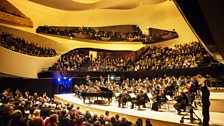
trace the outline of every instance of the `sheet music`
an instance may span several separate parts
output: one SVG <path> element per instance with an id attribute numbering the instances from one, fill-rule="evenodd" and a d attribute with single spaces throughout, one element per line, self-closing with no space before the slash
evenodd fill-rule
<path id="1" fill-rule="evenodd" d="M 147 93 L 148 98 L 151 99 L 153 97 L 151 93 Z"/>
<path id="2" fill-rule="evenodd" d="M 166 95 L 166 97 L 168 101 L 172 101 L 172 97 L 171 99 L 170 95 Z"/>
<path id="3" fill-rule="evenodd" d="M 133 93 L 131 93 L 129 94 L 131 98 L 135 98 L 137 96 Z"/>
<path id="4" fill-rule="evenodd" d="M 120 94 L 121 93 L 114 93 L 117 98 Z"/>

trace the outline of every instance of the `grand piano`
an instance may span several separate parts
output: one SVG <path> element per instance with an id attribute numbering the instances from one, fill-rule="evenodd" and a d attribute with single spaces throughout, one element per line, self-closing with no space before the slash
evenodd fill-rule
<path id="1" fill-rule="evenodd" d="M 100 91 L 96 92 L 94 92 L 82 91 L 81 95 L 83 99 L 83 102 L 84 104 L 87 97 L 89 99 L 89 103 L 91 103 L 90 100 L 91 96 L 92 97 L 97 99 L 94 101 L 99 101 L 98 99 L 99 97 L 103 98 L 107 98 L 108 99 L 108 103 L 109 105 L 111 101 L 113 96 L 114 96 L 113 90 L 112 92 L 110 89 L 103 87 L 99 87 Z M 103 100 L 99 100 L 101 101 Z"/>

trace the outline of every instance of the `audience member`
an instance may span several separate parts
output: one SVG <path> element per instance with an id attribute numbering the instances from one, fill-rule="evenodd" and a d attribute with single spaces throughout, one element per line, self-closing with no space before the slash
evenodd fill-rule
<path id="1" fill-rule="evenodd" d="M 11 50 L 21 53 L 34 56 L 45 57 L 51 57 L 56 55 L 56 53 L 55 49 L 44 47 L 42 47 L 38 45 L 24 40 L 23 38 L 15 37 L 13 35 L 6 32 L 1 32 L 0 35 L 0 46 L 4 47 Z"/>
<path id="2" fill-rule="evenodd" d="M 146 119 L 146 125 L 144 126 L 153 126 L 151 123 L 150 119 Z"/>
<path id="3" fill-rule="evenodd" d="M 8 126 L 6 125 L 15 126 L 69 126 L 103 126 L 101 125 L 110 126 L 126 126 L 124 125 L 130 126 L 131 122 L 124 118 L 122 124 L 119 123 L 119 115 L 116 115 L 116 120 L 114 116 L 113 119 L 113 123 L 109 115 L 109 111 L 105 111 L 105 117 L 104 114 L 101 114 L 99 119 L 97 114 L 93 114 L 88 110 L 84 113 L 80 111 L 80 107 L 75 107 L 74 105 L 57 102 L 52 99 L 47 98 L 46 93 L 45 93 L 41 96 L 39 96 L 36 92 L 32 95 L 29 94 L 31 93 L 25 92 L 24 95 L 18 90 L 14 92 L 13 93 L 10 89 L 6 89 L 2 94 L 11 94 L 6 98 L 4 97 L 6 96 L 0 97 L 0 101 L 2 101 L 2 99 L 11 99 L 9 102 L 1 104 L 0 107 L 0 124 L 3 126 Z M 15 106 L 16 102 L 16 98 L 19 93 L 21 95 L 20 100 L 21 100 L 19 104 L 25 102 L 25 107 L 24 105 L 25 112 L 24 114 Z M 42 111 L 47 108 L 50 110 L 48 114 L 45 113 L 47 111 Z M 43 117 L 42 115 L 46 116 L 46 117 L 43 122 Z M 44 113 L 44 114 L 41 115 L 41 111 L 45 112 Z M 12 108 L 15 107 L 15 110 Z M 26 112 L 28 111 L 29 113 Z M 30 115 L 25 115 L 28 114 Z"/>
<path id="4" fill-rule="evenodd" d="M 51 70 L 62 70 L 71 71 L 78 70 L 83 65 L 83 70 L 94 71 L 139 71 L 152 70 L 175 69 L 180 69 L 200 67 L 206 66 L 210 66 L 219 64 L 212 56 L 208 54 L 204 47 L 198 42 L 190 42 L 192 43 L 180 44 L 176 45 L 172 48 L 168 47 L 160 47 L 158 46 L 150 47 L 146 53 L 142 54 L 140 59 L 134 62 L 130 58 L 118 57 L 111 57 L 107 56 L 103 57 L 99 56 L 91 60 L 89 56 L 81 53 L 77 50 L 73 50 L 61 56 L 61 57 L 53 66 L 48 69 Z M 89 61 L 92 63 L 89 65 Z"/>
<path id="5" fill-rule="evenodd" d="M 141 118 L 138 118 L 135 124 L 137 125 L 135 126 L 143 126 L 143 122 Z"/>
<path id="6" fill-rule="evenodd" d="M 145 42 L 147 40 L 148 36 L 143 34 L 139 27 L 136 27 L 130 31 L 115 31 L 113 30 L 109 31 L 105 31 L 102 29 L 101 29 L 94 27 L 95 28 L 87 27 L 74 27 L 67 29 L 58 27 L 50 26 L 39 26 L 36 31 L 38 33 L 51 34 L 66 37 L 70 39 L 76 38 L 91 39 L 103 41 L 141 41 Z"/>
<path id="7" fill-rule="evenodd" d="M 91 60 L 90 59 L 88 55 L 84 55 L 77 50 L 73 50 L 69 52 L 61 56 L 61 57 L 53 66 L 48 69 L 51 70 L 62 70 L 71 71 L 78 70 L 78 68 L 79 68 L 83 65 L 87 63 L 89 63 L 87 62 Z"/>
<path id="8" fill-rule="evenodd" d="M 101 56 L 98 57 L 94 60 L 92 62 L 89 68 L 87 69 L 90 71 L 121 71 L 126 69 L 123 67 L 127 67 L 127 65 L 131 62 L 130 58 L 114 57 L 99 57 Z"/>
<path id="9" fill-rule="evenodd" d="M 52 114 L 50 117 L 50 123 L 46 126 L 58 126 L 58 115 L 56 114 Z"/>
<path id="10" fill-rule="evenodd" d="M 161 47 L 153 46 L 155 47 L 150 47 L 146 53 L 141 56 L 140 60 L 136 61 L 129 69 L 129 71 L 149 70 L 153 70 L 170 69 L 190 68 L 191 68 L 203 66 L 210 66 L 214 64 L 218 64 L 218 62 L 214 60 L 214 58 L 210 55 L 208 53 L 202 45 L 198 42 L 190 42 L 192 43 L 181 44 L 175 45 L 174 48 L 165 47 Z"/>

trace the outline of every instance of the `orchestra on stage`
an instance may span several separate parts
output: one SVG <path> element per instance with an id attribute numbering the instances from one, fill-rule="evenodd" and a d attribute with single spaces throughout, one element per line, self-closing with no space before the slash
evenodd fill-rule
<path id="1" fill-rule="evenodd" d="M 190 77 L 180 76 L 179 78 L 166 76 L 152 79 L 153 80 L 147 79 L 149 78 L 135 80 L 134 78 L 130 80 L 128 78 L 118 85 L 116 82 L 105 81 L 104 79 L 96 80 L 93 82 L 89 79 L 87 84 L 75 85 L 74 88 L 76 95 L 85 100 L 87 98 L 92 99 L 100 97 L 103 99 L 107 98 L 109 103 L 112 102 L 112 97 L 115 97 L 116 102 L 118 103 L 118 107 L 124 108 L 129 106 L 132 110 L 137 106 L 138 109 L 149 107 L 145 105 L 149 102 L 151 103 L 151 109 L 155 111 L 159 111 L 159 110 L 163 104 L 167 104 L 168 101 L 175 101 L 174 107 L 178 114 L 181 114 L 181 112 L 185 112 L 188 106 L 195 104 L 196 99 L 200 99 L 201 95 L 200 90 L 202 86 L 200 85 L 206 85 L 206 80 L 200 75 L 196 76 Z M 132 105 L 127 106 L 129 101 Z M 206 116 L 209 113 L 204 112 Z"/>

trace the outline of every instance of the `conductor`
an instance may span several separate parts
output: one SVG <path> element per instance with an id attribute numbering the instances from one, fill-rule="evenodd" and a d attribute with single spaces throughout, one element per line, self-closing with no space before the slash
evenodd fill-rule
<path id="1" fill-rule="evenodd" d="M 210 117 L 209 113 L 210 101 L 209 102 L 210 93 L 206 85 L 205 84 L 205 77 L 204 79 L 201 75 L 197 75 L 197 80 L 201 90 L 202 94 L 202 108 L 203 122 L 203 126 L 208 126 L 209 124 Z"/>

